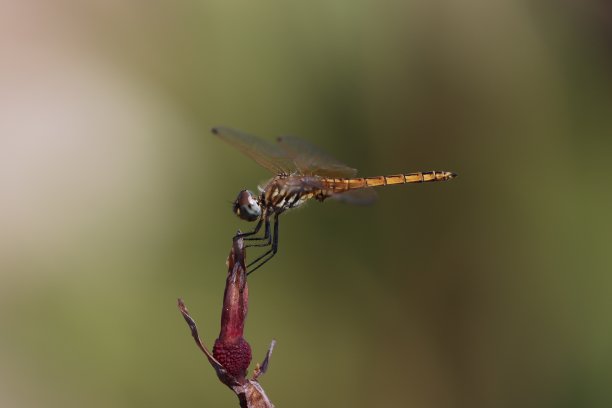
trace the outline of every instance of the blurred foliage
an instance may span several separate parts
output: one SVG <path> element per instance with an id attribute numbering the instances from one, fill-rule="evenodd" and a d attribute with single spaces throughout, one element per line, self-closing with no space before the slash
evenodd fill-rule
<path id="1" fill-rule="evenodd" d="M 174 303 L 183 296 L 210 346 L 217 335 L 225 272 L 224 263 L 234 230 L 249 228 L 231 213 L 229 203 L 241 188 L 253 188 L 270 175 L 208 133 L 211 126 L 224 124 L 266 137 L 289 133 L 309 139 L 367 175 L 438 169 L 460 174 L 454 182 L 385 188 L 375 206 L 355 208 L 333 203 L 315 203 L 282 218 L 280 254 L 250 279 L 251 301 L 246 333 L 258 362 L 273 337 L 279 342 L 263 384 L 276 406 L 565 407 L 608 407 L 612 402 L 612 332 L 609 322 L 612 256 L 609 248 L 611 227 L 612 37 L 610 6 L 599 1 L 348 1 L 184 1 L 180 2 L 27 0 L 0 5 L 0 287 L 0 406 L 99 407 L 236 406 L 233 395 L 221 385 L 193 343 Z"/>

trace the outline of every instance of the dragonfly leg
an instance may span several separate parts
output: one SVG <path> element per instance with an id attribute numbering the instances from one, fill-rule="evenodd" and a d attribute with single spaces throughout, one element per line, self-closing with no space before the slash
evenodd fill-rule
<path id="1" fill-rule="evenodd" d="M 244 233 L 240 233 L 236 234 L 233 238 L 233 240 L 236 240 L 240 238 L 244 238 L 253 235 L 257 234 L 261 228 L 262 225 L 264 220 L 262 216 L 258 222 L 254 229 L 252 231 Z M 250 238 L 246 238 L 247 240 Z"/>
<path id="2" fill-rule="evenodd" d="M 274 231 L 272 237 L 272 245 L 271 249 L 267 251 L 263 254 L 247 265 L 247 270 L 258 262 L 261 261 L 257 266 L 247 272 L 247 276 L 259 268 L 271 259 L 277 253 L 278 247 L 278 236 L 279 227 L 278 214 L 275 214 L 274 221 Z"/>
<path id="3" fill-rule="evenodd" d="M 256 244 L 249 244 L 245 245 L 245 248 L 252 247 L 263 247 L 270 246 L 272 242 L 272 238 L 270 232 L 270 223 L 269 219 L 266 219 L 265 224 L 265 233 L 263 237 L 249 238 L 245 238 L 245 240 L 252 241 L 261 241 L 265 240 L 267 242 Z"/>

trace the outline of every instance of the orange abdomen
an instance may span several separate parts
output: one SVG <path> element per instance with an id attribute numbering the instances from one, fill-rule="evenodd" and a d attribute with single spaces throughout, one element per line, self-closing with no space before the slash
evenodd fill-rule
<path id="1" fill-rule="evenodd" d="M 383 176 L 360 178 L 325 178 L 323 181 L 328 189 L 334 192 L 338 192 L 369 187 L 374 187 L 398 184 L 427 182 L 444 181 L 454 178 L 456 174 L 445 171 L 430 171 L 428 172 L 420 172 Z"/>

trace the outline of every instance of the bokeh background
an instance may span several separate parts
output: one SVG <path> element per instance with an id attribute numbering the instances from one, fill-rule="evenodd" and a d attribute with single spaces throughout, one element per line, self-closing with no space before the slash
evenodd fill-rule
<path id="1" fill-rule="evenodd" d="M 246 336 L 260 362 L 272 337 L 278 341 L 270 370 L 261 382 L 278 407 L 609 407 L 612 403 L 612 259 L 611 243 L 612 174 L 612 8 L 603 1 L 434 0 L 216 1 L 9 0 L 0 2 L 0 407 L 123 407 L 238 406 L 234 396 L 216 380 L 214 373 L 195 346 L 176 307 L 176 297 L 184 297 L 209 346 L 217 335 L 230 239 L 236 229 L 249 227 L 230 213 L 230 202 L 241 188 L 254 188 L 270 175 L 208 132 L 221 123 L 268 138 L 287 133 L 307 138 L 367 175 L 437 169 L 455 171 L 461 176 L 452 182 L 386 188 L 375 205 L 366 208 L 314 203 L 282 218 L 280 254 L 250 279 L 251 297 Z"/>

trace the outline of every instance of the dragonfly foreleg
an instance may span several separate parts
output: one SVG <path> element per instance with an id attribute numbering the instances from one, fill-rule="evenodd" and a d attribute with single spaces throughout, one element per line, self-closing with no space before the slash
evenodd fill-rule
<path id="1" fill-rule="evenodd" d="M 272 245 L 271 249 L 267 251 L 263 254 L 247 265 L 248 275 L 255 271 L 271 259 L 277 253 L 278 247 L 278 235 L 279 227 L 278 214 L 275 214 L 274 219 L 274 231 L 272 237 Z M 249 270 L 250 267 L 254 265 L 261 260 L 259 264 L 252 269 Z"/>
<path id="2" fill-rule="evenodd" d="M 265 233 L 263 237 L 247 238 L 245 238 L 245 240 L 252 241 L 260 241 L 265 240 L 266 242 L 258 244 L 249 244 L 245 245 L 245 248 L 250 247 L 263 247 L 270 246 L 272 242 L 272 238 L 270 232 L 270 223 L 269 219 L 265 219 Z"/>
<path id="3" fill-rule="evenodd" d="M 259 219 L 259 221 L 253 231 L 246 232 L 242 232 L 238 234 L 234 235 L 234 241 L 240 238 L 248 237 L 248 236 L 257 234 L 261 228 L 261 224 L 263 224 L 263 217 Z"/>

